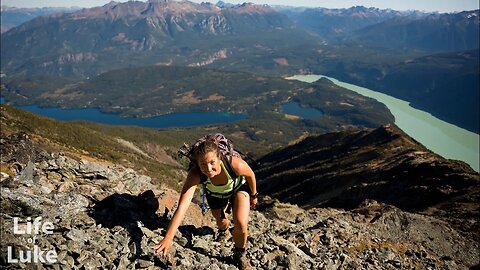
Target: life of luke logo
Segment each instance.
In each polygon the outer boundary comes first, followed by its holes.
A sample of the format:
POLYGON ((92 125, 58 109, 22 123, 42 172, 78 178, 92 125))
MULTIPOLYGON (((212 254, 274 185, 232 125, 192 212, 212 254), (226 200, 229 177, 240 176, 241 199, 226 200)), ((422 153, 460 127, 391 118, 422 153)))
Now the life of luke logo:
POLYGON ((33 249, 19 250, 18 254, 14 254, 14 250, 12 246, 7 246, 8 257, 7 261, 12 264, 19 263, 43 263, 52 264, 57 262, 57 254, 54 249, 47 251, 43 250, 36 244, 38 237, 42 237, 45 235, 49 235, 53 234, 54 224, 48 221, 42 222, 42 217, 37 217, 32 221, 32 217, 27 217, 25 220, 26 224, 22 227, 19 223, 21 218, 15 217, 13 219, 14 223, 13 230, 14 235, 28 237, 27 242, 33 246, 33 249))

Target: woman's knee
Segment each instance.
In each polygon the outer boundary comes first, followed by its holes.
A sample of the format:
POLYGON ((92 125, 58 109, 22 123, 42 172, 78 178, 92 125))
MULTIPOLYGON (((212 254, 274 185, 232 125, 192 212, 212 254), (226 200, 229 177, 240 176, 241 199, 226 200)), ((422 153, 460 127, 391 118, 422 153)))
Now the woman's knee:
POLYGON ((238 207, 234 213, 234 217, 233 222, 234 220, 234 225, 236 228, 240 228, 243 231, 247 231, 248 224, 249 218, 249 205, 247 205, 242 207, 243 206, 238 207))
POLYGON ((234 227, 239 228, 243 231, 247 231, 248 225, 248 218, 247 220, 243 219, 234 219, 234 227))

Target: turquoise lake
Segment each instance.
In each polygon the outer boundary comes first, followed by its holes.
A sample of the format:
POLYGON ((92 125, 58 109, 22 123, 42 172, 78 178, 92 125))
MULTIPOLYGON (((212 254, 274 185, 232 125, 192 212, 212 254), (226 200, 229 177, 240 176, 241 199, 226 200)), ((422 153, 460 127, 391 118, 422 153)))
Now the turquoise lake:
POLYGON ((430 150, 446 158, 464 161, 472 167, 475 171, 479 172, 479 159, 480 135, 441 120, 426 112, 411 107, 408 102, 392 97, 388 95, 355 85, 339 81, 333 78, 321 75, 297 75, 287 78, 311 83, 323 77, 328 79, 337 85, 356 92, 362 95, 373 98, 382 103, 384 103, 395 117, 395 124, 410 136, 422 144, 430 150))

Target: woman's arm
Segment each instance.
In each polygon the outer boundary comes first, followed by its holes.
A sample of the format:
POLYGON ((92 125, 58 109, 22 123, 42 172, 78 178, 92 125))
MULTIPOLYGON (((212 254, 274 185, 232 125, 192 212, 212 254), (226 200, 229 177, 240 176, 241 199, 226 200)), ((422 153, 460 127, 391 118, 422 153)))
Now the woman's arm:
POLYGON ((177 230, 180 225, 189 206, 192 200, 196 187, 200 182, 199 174, 196 168, 192 168, 189 172, 186 180, 182 189, 181 194, 179 199, 179 203, 177 208, 168 227, 165 237, 158 244, 153 247, 155 252, 161 255, 167 256, 177 230))
MULTIPOLYGON (((249 195, 253 195, 257 193, 256 178, 254 173, 250 166, 242 159, 238 157, 233 156, 231 162, 232 168, 236 173, 237 175, 241 176, 245 176, 249 186, 252 193, 252 194, 249 195)), ((251 196, 250 198, 251 200, 251 205, 255 207, 257 200, 251 196)))

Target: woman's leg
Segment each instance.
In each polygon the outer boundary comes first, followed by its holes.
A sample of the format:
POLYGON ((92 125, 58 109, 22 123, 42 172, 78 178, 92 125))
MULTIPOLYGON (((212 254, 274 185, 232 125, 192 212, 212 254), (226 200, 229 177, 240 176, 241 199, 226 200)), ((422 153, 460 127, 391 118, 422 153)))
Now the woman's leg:
POLYGON ((235 195, 233 206, 233 211, 234 227, 233 236, 235 247, 245 249, 247 241, 248 231, 248 224, 250 208, 250 201, 249 194, 245 191, 238 191, 235 195))
POLYGON ((216 223, 220 231, 224 231, 228 229, 229 227, 229 219, 228 214, 224 213, 226 208, 228 205, 228 199, 223 199, 214 197, 207 194, 206 198, 209 205, 211 209, 212 214, 214 217, 216 221, 216 223))
POLYGON ((211 209, 212 214, 216 220, 217 225, 219 229, 219 230, 223 231, 228 229, 229 227, 229 218, 227 213, 221 214, 226 210, 219 208, 221 209, 211 209))

